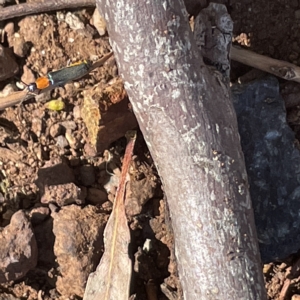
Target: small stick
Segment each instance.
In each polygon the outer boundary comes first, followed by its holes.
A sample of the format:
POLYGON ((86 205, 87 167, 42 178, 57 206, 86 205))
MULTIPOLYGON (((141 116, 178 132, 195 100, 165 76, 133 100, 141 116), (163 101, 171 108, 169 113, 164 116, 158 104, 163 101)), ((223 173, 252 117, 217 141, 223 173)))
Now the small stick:
POLYGON ((34 95, 30 94, 27 93, 29 92, 25 89, 26 90, 11 93, 7 96, 3 97, 0 97, 0 110, 4 110, 4 109, 18 104, 29 99, 34 97, 34 95))
POLYGON ((16 5, 8 6, 0 10, 0 21, 31 14, 37 14, 52 11, 66 9, 77 9, 81 7, 95 7, 96 5, 95 0, 48 0, 40 2, 32 3, 27 3, 16 5))
POLYGON ((111 52, 110 52, 101 58, 93 64, 90 68, 88 72, 89 73, 93 70, 97 68, 102 66, 113 54, 112 50, 111 52))
POLYGON ((231 48, 230 55, 231 59, 255 68, 272 74, 286 80, 290 80, 300 82, 300 67, 297 66, 288 62, 283 61, 274 59, 269 57, 258 54, 248 50, 242 49, 232 46, 231 48))

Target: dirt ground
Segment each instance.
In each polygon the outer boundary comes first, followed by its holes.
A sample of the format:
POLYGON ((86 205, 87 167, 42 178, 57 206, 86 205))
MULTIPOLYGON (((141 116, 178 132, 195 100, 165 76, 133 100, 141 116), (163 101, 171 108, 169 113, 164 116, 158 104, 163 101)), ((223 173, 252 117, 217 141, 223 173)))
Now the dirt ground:
MULTIPOLYGON (((125 92, 120 83, 114 58, 110 57, 104 65, 83 78, 47 93, 43 93, 19 106, 8 108, 0 112, 0 224, 2 228, 0 232, 0 253, 11 244, 9 258, 0 267, 7 272, 0 275, 0 299, 82 299, 88 274, 95 270, 103 251, 102 234, 112 208, 112 204, 118 185, 126 142, 123 136, 126 131, 137 126, 125 92), (132 120, 124 127, 122 116, 132 120), (14 257, 20 255, 20 264, 16 266, 14 257), (95 124, 90 121, 97 118, 101 121, 95 124), (101 90, 101 100, 95 96, 101 90)), ((175 261, 173 237, 168 220, 168 212, 159 177, 143 138, 139 132, 130 176, 131 204, 126 207, 131 233, 131 257, 133 261, 135 280, 131 287, 132 299, 183 299, 175 261)), ((13 49, 12 57, 6 63, 6 70, 14 74, 5 78, 0 77, 0 91, 9 85, 10 90, 17 90, 16 82, 29 84, 50 71, 65 67, 69 64, 87 59, 96 61, 111 51, 107 35, 100 36, 95 27, 98 19, 93 17, 94 9, 82 9, 77 11, 66 11, 14 19, 3 23, 4 31, 2 45, 13 49)), ((226 4, 234 22, 234 34, 235 42, 261 54, 300 65, 300 3, 296 0, 261 1, 233 0, 220 2, 226 4)), ((295 253, 282 262, 273 262, 263 267, 269 299, 300 299, 300 256, 295 253)), ((296 105, 287 111, 292 127, 299 138, 299 111, 296 105)), ((232 81, 247 72, 251 68, 232 62, 232 81)), ((281 90, 285 95, 298 89, 298 84, 281 81, 281 90)))

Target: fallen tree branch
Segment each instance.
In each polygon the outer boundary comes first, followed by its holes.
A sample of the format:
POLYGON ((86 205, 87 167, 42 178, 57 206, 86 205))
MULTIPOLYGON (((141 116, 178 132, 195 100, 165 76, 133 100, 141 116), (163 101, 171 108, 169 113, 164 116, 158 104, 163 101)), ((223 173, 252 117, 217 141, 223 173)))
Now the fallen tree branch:
POLYGON ((139 125, 161 177, 169 206, 175 240, 175 251, 178 263, 179 274, 185 299, 230 299, 235 300, 266 299, 254 221, 243 156, 240 144, 236 118, 226 81, 219 73, 215 74, 204 64, 189 27, 188 19, 183 6, 183 2, 175 0, 142 2, 138 0, 114 1, 105 1, 97 0, 101 15, 106 16, 108 32, 121 75, 139 125))
POLYGON ((230 57, 231 59, 252 67, 256 68, 261 70, 272 74, 283 79, 298 82, 300 82, 300 67, 285 61, 278 60, 262 55, 256 53, 249 50, 238 48, 232 45, 230 53, 230 57))
POLYGON ((95 7, 95 0, 48 0, 43 2, 27 3, 21 4, 8 6, 4 8, 0 9, 0 21, 22 16, 33 14, 37 14, 52 11, 66 9, 77 9, 81 7, 95 7))

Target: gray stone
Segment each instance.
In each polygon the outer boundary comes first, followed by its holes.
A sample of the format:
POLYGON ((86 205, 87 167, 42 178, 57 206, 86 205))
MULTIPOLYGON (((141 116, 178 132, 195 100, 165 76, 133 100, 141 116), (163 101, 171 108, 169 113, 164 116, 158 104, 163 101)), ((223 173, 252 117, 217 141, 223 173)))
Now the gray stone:
POLYGON ((266 262, 283 258, 292 253, 297 252, 300 246, 300 154, 294 143, 295 138, 293 132, 287 123, 284 102, 279 93, 279 87, 277 79, 273 77, 269 77, 244 85, 233 85, 232 90, 233 100, 237 116, 242 147, 244 153, 255 217, 262 260, 266 262))

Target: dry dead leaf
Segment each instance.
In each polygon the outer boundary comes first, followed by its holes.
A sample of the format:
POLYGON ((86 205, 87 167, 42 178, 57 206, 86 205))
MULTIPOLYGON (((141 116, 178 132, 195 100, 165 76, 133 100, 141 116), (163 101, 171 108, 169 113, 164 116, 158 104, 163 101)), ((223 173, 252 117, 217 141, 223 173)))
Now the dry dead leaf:
POLYGON ((129 290, 132 268, 132 263, 128 254, 128 249, 130 241, 130 232, 128 227, 124 204, 125 196, 126 184, 129 178, 128 173, 136 137, 136 132, 131 132, 126 148, 119 187, 115 197, 113 209, 105 229, 104 234, 105 251, 97 268, 96 271, 89 276, 83 300, 95 300, 99 299, 104 300, 124 300, 129 298, 129 290))

